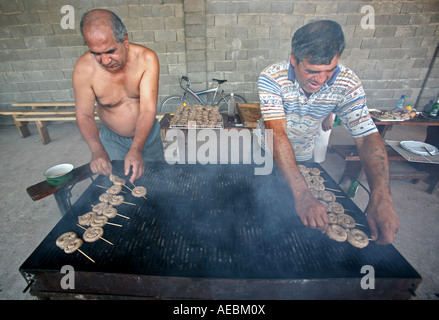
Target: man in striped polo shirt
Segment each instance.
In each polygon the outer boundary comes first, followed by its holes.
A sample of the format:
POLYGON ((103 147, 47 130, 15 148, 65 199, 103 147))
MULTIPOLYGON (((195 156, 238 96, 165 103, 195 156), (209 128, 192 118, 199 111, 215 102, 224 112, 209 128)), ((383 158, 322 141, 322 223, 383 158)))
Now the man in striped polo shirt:
POLYGON ((271 129, 273 134, 273 144, 270 149, 294 196, 296 211, 304 225, 325 232, 328 225, 327 213, 324 207, 311 193, 297 166, 297 162, 312 160, 315 137, 323 120, 332 112, 338 116, 352 135, 359 151, 361 159, 371 190, 371 194, 367 210, 367 219, 374 239, 381 244, 388 244, 393 242, 399 227, 399 220, 392 202, 389 183, 389 169, 387 155, 382 139, 368 112, 365 93, 360 80, 350 69, 338 64, 339 58, 345 47, 345 42, 343 32, 339 24, 333 21, 322 20, 312 22, 299 29, 292 38, 292 52, 290 60, 274 63, 263 70, 258 80, 260 103, 262 118, 259 123, 261 145, 265 147, 264 136, 267 129, 271 129))

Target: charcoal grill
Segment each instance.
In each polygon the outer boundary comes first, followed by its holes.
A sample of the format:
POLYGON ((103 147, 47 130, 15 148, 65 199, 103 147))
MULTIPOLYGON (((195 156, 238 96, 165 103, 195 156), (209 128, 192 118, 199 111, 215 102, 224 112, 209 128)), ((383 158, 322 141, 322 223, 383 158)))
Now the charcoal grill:
MULTIPOLYGON (((28 283, 32 282, 30 293, 41 298, 54 297, 126 297, 163 299, 408 299, 421 281, 421 277, 392 245, 381 246, 372 242, 364 249, 355 248, 348 243, 337 243, 319 232, 303 226, 294 211, 293 198, 277 168, 268 176, 254 176, 254 165, 170 165, 161 163, 147 166, 145 174, 135 183, 148 189, 147 199, 133 197, 129 192, 125 194, 125 201, 136 205, 121 204, 117 212, 130 218, 115 217, 111 222, 122 224, 122 228, 106 225, 103 237, 112 242, 113 246, 103 241, 82 244, 81 250, 93 259, 95 264, 78 252, 68 255, 55 246, 55 241, 63 232, 74 231, 81 237, 84 231, 76 225, 78 216, 90 211, 91 205, 99 202, 98 198, 105 190, 97 186, 112 186, 108 176, 98 176, 19 269, 28 283), (361 267, 371 265, 375 271, 375 289, 361 289, 361 267), (64 274, 59 272, 64 265, 71 265, 75 271, 75 289, 62 289, 60 283, 64 274)), ((360 224, 367 225, 364 214, 346 195, 329 175, 317 164, 311 164, 321 170, 327 187, 342 191, 337 193, 346 197, 337 199, 360 224)), ((115 160, 113 173, 123 177, 123 163, 115 160)))

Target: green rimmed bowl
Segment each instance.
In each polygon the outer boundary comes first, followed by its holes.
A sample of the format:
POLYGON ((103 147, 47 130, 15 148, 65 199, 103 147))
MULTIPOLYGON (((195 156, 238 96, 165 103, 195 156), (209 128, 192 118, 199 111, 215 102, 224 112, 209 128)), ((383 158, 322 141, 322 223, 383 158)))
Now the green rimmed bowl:
POLYGON ((72 164, 59 164, 47 169, 44 173, 45 178, 46 176, 46 180, 50 185, 57 186, 62 185, 68 182, 72 179, 72 171, 74 167, 72 164))

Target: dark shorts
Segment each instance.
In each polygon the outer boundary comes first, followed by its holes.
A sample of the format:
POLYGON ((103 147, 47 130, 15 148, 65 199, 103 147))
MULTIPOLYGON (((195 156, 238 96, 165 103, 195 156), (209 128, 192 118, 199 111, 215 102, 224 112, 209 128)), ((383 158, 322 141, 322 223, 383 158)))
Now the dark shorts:
MULTIPOLYGON (((105 125, 101 124, 100 133, 100 139, 111 160, 124 160, 130 148, 134 138, 129 138, 121 136, 108 129, 105 125)), ((161 139, 161 131, 160 124, 156 118, 153 127, 145 143, 142 154, 145 162, 164 161, 163 145, 161 139)))

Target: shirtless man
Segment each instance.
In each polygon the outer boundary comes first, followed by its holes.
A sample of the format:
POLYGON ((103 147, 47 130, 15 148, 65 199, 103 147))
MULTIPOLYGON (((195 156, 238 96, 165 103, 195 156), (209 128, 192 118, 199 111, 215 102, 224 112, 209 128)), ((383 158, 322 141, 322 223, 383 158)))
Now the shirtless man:
POLYGON ((78 59, 73 72, 73 86, 75 95, 76 117, 79 130, 90 148, 92 155, 90 166, 93 173, 108 175, 112 172, 111 160, 124 160, 125 176, 132 170, 132 174, 129 180, 133 182, 145 172, 145 161, 160 161, 164 159, 160 133, 160 126, 155 117, 158 93, 159 63, 156 54, 148 48, 135 44, 129 43, 127 32, 123 24, 115 14, 108 10, 96 9, 84 14, 81 23, 81 31, 89 50, 78 59), (94 111, 95 103, 102 126, 100 133, 94 120, 94 111))

